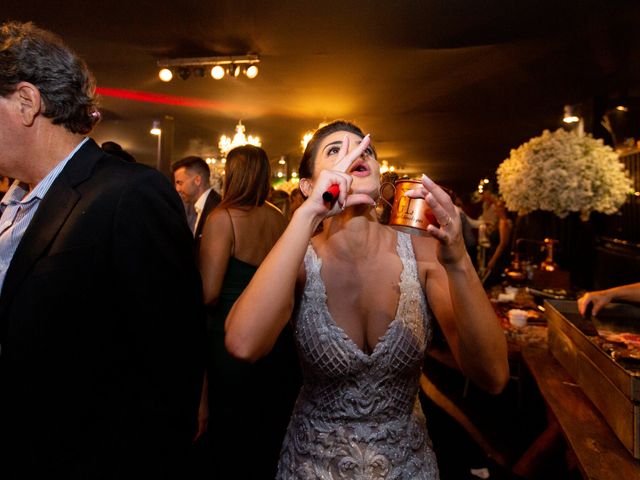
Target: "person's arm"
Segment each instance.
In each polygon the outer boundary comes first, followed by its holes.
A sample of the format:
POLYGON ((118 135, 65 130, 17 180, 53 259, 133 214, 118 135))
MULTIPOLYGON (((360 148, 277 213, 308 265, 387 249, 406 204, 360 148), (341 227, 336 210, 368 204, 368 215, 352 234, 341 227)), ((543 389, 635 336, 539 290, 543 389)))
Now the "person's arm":
POLYGON ((294 293, 296 283, 309 240, 322 219, 303 204, 295 213, 288 227, 260 266, 249 284, 235 303, 228 315, 225 324, 225 344, 228 351, 235 357, 249 361, 256 361, 269 352, 289 319, 294 305, 294 293))
POLYGON ((207 430, 208 426, 209 415, 208 398, 208 376, 206 372, 205 373, 203 382, 198 415, 198 421, 197 430, 193 440, 194 444, 207 430))
POLYGON ((224 278, 233 249, 233 227, 227 210, 217 209, 210 213, 204 225, 200 246, 199 259, 198 263, 202 279, 203 296, 205 304, 210 306, 216 304, 221 290, 224 278))
POLYGON ((499 259, 508 247, 511 235, 511 224, 509 220, 501 219, 499 222, 499 243, 491 258, 487 264, 487 268, 490 270, 494 269, 499 259))
POLYGON ((367 195, 361 194, 347 195, 352 181, 351 176, 344 173, 369 145, 368 135, 358 146, 348 153, 348 140, 344 141, 335 170, 326 170, 321 172, 306 201, 297 209, 285 231, 260 266, 249 284, 232 308, 226 320, 225 327, 226 331, 225 342, 227 350, 235 357, 250 361, 255 361, 268 353, 272 348, 280 333, 290 318, 294 305, 294 294, 297 281, 304 278, 303 260, 310 239, 323 219, 340 211, 342 205, 373 204, 373 199, 367 195), (322 194, 333 184, 338 184, 340 188, 339 198, 330 207, 322 200, 322 194))
POLYGON ((640 283, 633 283, 598 291, 588 292, 578 299, 578 308, 581 314, 585 315, 590 304, 592 305, 592 309, 591 313, 595 316, 603 307, 613 301, 619 300, 640 303, 640 283))
POLYGON ((425 284, 426 294, 433 312, 441 327, 454 356, 464 373, 479 386, 491 393, 499 393, 507 383, 509 376, 506 341, 498 320, 464 246, 461 233, 461 222, 448 195, 427 177, 423 177, 424 188, 413 190, 409 195, 415 198, 419 197, 426 198, 440 224, 440 229, 431 224, 427 229, 432 238, 416 238, 414 242, 418 259, 427 265, 427 274, 425 284))
POLYGON ((478 229, 483 222, 484 224, 484 220, 481 217, 477 219, 473 219, 472 217, 468 216, 467 217, 468 221, 471 228, 478 229))

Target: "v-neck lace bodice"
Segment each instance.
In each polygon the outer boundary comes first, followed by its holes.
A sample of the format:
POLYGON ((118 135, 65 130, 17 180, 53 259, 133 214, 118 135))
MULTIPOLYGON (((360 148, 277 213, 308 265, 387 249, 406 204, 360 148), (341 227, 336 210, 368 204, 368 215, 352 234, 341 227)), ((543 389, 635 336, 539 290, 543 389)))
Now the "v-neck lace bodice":
POLYGON ((418 278, 416 262, 409 234, 397 233, 397 251, 403 266, 399 282, 400 294, 395 318, 368 356, 331 317, 327 305, 326 290, 320 274, 322 263, 310 244, 305 257, 306 284, 294 323, 296 340, 304 376, 304 384, 295 407, 284 444, 278 474, 278 479, 437 479, 437 469, 426 430, 425 420, 417 398, 421 368, 430 333, 430 324, 426 300, 418 278))

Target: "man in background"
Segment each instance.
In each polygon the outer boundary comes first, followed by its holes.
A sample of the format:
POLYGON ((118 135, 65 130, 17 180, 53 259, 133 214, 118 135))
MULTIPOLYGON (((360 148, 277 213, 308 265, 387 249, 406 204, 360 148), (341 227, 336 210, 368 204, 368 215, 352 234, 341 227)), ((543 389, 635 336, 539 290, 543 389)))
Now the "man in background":
POLYGON ((136 162, 135 157, 125 150, 123 149, 121 145, 113 141, 107 141, 102 143, 101 148, 106 152, 112 155, 119 157, 124 160, 130 162, 136 162))
POLYGON ((170 183, 159 172, 140 164, 124 162, 104 152, 88 135, 99 118, 95 105, 93 78, 83 62, 56 36, 29 23, 10 22, 0 26, 0 174, 18 179, 2 199, 0 229, 0 478, 7 480, 46 478, 83 479, 179 479, 180 456, 187 451, 194 435, 203 374, 204 324, 200 280, 192 257, 192 241, 181 203, 170 183))
POLYGON ((221 202, 221 196, 210 187, 210 171, 208 165, 201 157, 193 156, 188 156, 172 164, 172 168, 174 179, 175 189, 187 205, 193 205, 196 215, 192 228, 196 244, 196 252, 198 252, 204 224, 209 213, 221 202))
POLYGON ((295 211, 301 206, 305 199, 300 189, 295 187, 291 192, 290 197, 290 215, 292 216, 295 211))

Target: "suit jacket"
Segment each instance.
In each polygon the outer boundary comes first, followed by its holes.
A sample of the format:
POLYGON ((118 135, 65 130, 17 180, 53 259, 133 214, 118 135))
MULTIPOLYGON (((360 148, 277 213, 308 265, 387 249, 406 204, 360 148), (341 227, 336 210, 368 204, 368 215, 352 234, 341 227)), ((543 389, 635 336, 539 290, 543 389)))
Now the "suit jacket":
POLYGON ((173 473, 179 454, 189 447, 195 427, 204 365, 204 322, 200 279, 192 255, 193 241, 180 200, 168 180, 158 172, 143 165, 126 162, 104 153, 91 139, 71 159, 45 195, 11 262, 0 297, 0 479, 61 478, 69 479, 180 478, 173 473))
POLYGON ((201 215, 194 230, 196 258, 198 254, 204 225, 209 214, 221 201, 221 197, 218 193, 211 189, 208 195, 201 215))

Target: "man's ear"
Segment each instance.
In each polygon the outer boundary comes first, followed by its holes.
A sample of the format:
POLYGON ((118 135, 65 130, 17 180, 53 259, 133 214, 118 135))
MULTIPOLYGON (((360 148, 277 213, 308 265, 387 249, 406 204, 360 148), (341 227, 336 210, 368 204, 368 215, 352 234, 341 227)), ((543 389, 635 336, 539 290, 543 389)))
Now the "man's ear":
POLYGON ((20 82, 17 86, 15 94, 16 94, 20 109, 20 115, 24 126, 31 126, 43 109, 42 100, 40 93, 37 87, 28 82, 20 82))
POLYGON ((307 198, 309 197, 312 191, 313 187, 313 185, 310 179, 306 178, 302 178, 299 182, 299 186, 300 190, 306 199, 307 198))

